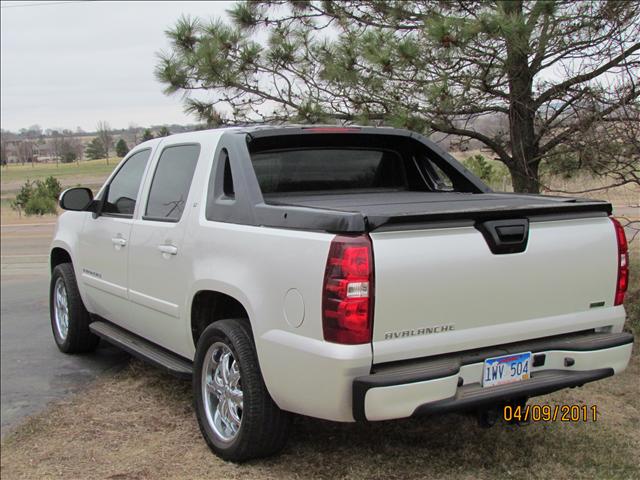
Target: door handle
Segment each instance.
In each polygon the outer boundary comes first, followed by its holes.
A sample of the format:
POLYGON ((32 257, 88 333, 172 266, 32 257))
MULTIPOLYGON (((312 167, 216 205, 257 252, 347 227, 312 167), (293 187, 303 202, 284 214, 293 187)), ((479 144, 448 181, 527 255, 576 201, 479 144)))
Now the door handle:
POLYGON ((126 246, 127 242, 124 238, 120 237, 116 237, 111 239, 113 244, 117 247, 122 247, 126 246))
POLYGON ((171 245, 159 245, 158 248, 163 254, 164 255, 176 255, 178 251, 178 247, 171 245))

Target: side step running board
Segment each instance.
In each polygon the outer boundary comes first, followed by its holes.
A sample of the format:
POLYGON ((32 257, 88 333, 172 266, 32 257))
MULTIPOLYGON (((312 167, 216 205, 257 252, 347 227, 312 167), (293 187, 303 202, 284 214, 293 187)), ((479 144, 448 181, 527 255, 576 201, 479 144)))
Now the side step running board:
POLYGON ((113 324, 102 321, 94 321, 89 326, 91 331, 108 342, 143 360, 163 369, 169 373, 180 378, 190 379, 192 377, 193 369, 192 363, 148 341, 113 324))

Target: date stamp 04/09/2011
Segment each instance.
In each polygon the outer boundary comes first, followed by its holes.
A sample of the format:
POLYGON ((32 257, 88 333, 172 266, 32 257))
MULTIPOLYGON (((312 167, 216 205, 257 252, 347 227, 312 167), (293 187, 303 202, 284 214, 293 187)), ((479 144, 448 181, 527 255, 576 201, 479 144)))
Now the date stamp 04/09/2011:
POLYGON ((521 422, 596 422, 599 415, 597 405, 573 404, 540 405, 536 404, 527 404, 525 405, 504 405, 502 413, 503 419, 508 422, 514 421, 521 422))

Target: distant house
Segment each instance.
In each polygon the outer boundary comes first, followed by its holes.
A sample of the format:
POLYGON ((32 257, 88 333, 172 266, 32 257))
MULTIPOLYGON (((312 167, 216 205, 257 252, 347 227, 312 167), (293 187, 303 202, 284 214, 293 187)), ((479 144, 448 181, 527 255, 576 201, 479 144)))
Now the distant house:
POLYGON ((43 142, 38 142, 34 145, 33 150, 34 161, 40 163, 45 163, 55 161, 56 159, 52 142, 48 141, 41 141, 43 142))

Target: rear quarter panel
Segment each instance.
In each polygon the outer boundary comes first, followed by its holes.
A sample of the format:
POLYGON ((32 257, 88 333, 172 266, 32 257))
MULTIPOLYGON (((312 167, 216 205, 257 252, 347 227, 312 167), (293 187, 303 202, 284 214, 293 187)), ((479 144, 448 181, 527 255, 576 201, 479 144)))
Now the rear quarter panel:
MULTIPOLYGON (((189 247, 193 259, 190 298, 202 290, 212 290, 232 296, 243 304, 250 319, 261 371, 268 390, 279 407, 289 411, 334 420, 353 421, 351 409, 351 382, 354 377, 369 373, 371 364, 371 344, 352 346, 327 343, 323 339, 321 311, 322 283, 329 246, 333 235, 321 233, 247 226, 201 220, 196 235, 190 236, 189 247), (302 314, 297 302, 302 299, 302 314), (291 297, 295 304, 291 309, 291 297)), ((190 358, 195 351, 191 344, 190 358)))

